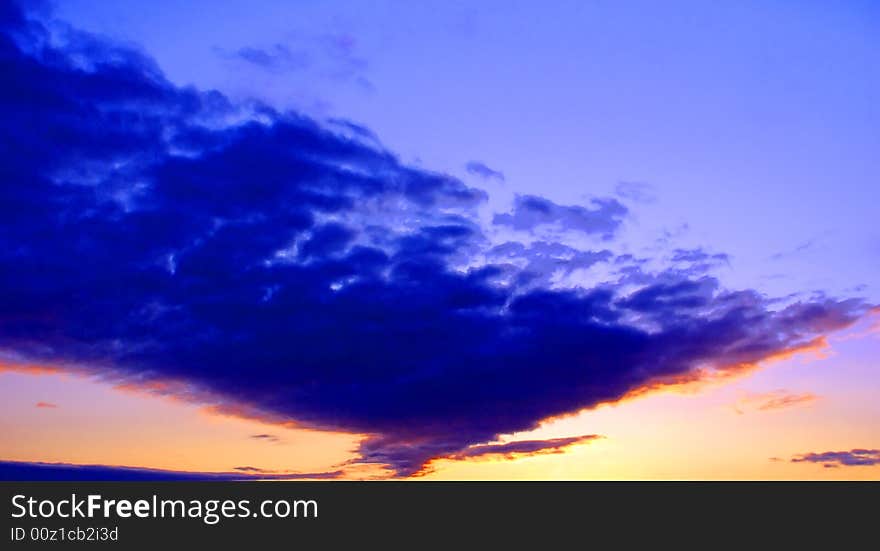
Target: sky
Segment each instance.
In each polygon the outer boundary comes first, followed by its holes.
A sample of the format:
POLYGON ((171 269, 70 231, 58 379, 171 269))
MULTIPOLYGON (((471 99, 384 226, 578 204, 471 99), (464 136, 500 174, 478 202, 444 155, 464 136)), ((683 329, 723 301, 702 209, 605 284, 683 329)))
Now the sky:
POLYGON ((0 477, 172 477, 507 479, 875 479, 880 475, 880 287, 880 240, 874 196, 880 173, 880 10, 874 2, 745 2, 721 6, 698 2, 231 2, 143 3, 73 0, 2 7, 3 127, 0 257, 0 477))

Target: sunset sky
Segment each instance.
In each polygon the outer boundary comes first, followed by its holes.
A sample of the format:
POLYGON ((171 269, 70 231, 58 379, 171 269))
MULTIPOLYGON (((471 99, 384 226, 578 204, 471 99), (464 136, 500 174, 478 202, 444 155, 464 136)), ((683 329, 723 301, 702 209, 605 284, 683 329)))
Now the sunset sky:
POLYGON ((572 2, 232 1, 156 2, 71 0, 0 4, 0 62, 3 74, 0 161, 0 478, 82 477, 532 479, 880 479, 880 232, 876 191, 880 185, 880 6, 875 2, 572 2))

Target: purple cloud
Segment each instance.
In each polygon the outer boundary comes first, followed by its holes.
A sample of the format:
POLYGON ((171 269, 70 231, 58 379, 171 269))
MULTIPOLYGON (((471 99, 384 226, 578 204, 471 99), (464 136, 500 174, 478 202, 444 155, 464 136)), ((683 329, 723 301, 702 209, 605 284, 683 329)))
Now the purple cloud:
POLYGON ((880 465, 880 449, 853 449, 848 451, 830 451, 818 453, 813 452, 799 455, 792 458, 791 462, 797 463, 801 462, 820 463, 827 468, 880 465))

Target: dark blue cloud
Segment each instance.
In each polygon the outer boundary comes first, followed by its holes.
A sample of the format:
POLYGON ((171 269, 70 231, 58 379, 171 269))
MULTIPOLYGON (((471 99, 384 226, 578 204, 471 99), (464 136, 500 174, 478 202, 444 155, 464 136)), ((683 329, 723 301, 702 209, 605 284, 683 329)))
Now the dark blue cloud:
POLYGON ((342 471, 314 473, 277 473, 252 467, 234 467, 235 472, 217 473, 176 471, 119 466, 97 465, 81 465, 61 463, 20 462, 12 461, 0 461, 0 480, 37 481, 158 481, 233 480, 259 480, 270 479, 281 480, 338 478, 342 471))
MULTIPOLYGON (((809 343, 817 336, 850 324, 867 309, 861 301, 824 298, 780 308, 756 291, 726 291, 713 278, 647 278, 634 293, 620 285, 559 290, 528 273, 555 264, 572 269, 608 259, 610 253, 568 250, 554 244, 532 244, 519 251, 527 267, 485 253, 492 247, 472 213, 487 195, 449 176, 409 167, 375 144, 331 131, 307 117, 257 104, 235 104, 219 93, 172 86, 146 56, 73 31, 56 36, 5 2, 0 9, 0 69, 5 79, 0 95, 0 352, 8 359, 66 367, 132 386, 174 382, 184 396, 303 426, 366 433, 358 461, 383 463, 400 475, 418 472, 430 458, 453 455, 507 433, 532 429, 540 420, 618 399, 638 389, 707 368, 728 369, 809 343)), ((614 199, 595 200, 590 207, 561 206, 537 196, 521 196, 512 212, 494 221, 527 231, 546 224, 608 238, 619 226, 627 210, 614 199)))

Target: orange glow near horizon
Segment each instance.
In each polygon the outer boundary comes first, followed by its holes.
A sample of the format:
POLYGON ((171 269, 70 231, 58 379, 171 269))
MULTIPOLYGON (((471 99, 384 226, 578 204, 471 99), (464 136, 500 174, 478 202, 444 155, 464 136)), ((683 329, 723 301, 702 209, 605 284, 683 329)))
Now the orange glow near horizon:
MULTIPOLYGON (((880 467, 830 469, 811 464, 791 464, 788 459, 800 453, 873 446, 880 442, 880 407, 876 403, 876 385, 856 384, 846 391, 824 388, 819 402, 811 386, 851 348, 877 345, 877 339, 851 339, 845 334, 836 341, 834 360, 829 360, 829 340, 823 336, 755 363, 738 364, 666 381, 656 381, 613 402, 542 421, 534 431, 501 436, 500 443, 561 438, 581 434, 597 434, 603 437, 545 453, 434 458, 419 475, 427 479, 847 479, 880 477, 880 467), (735 407, 745 396, 759 405, 738 414, 735 407), (760 396, 780 399, 770 407, 760 407, 760 396), (784 386, 791 390, 783 395, 772 394, 784 386), (757 369, 773 363, 774 369, 757 369)), ((0 404, 0 460, 114 465, 200 472, 229 472, 239 466, 250 466, 270 472, 319 473, 343 469, 347 478, 386 478, 390 474, 380 465, 350 464, 364 435, 302 428, 293 420, 267 414, 240 404, 230 404, 184 383, 156 380, 130 383, 47 366, 0 363, 0 390, 5 398, 0 404), (56 407, 33 407, 42 402, 56 407)))

